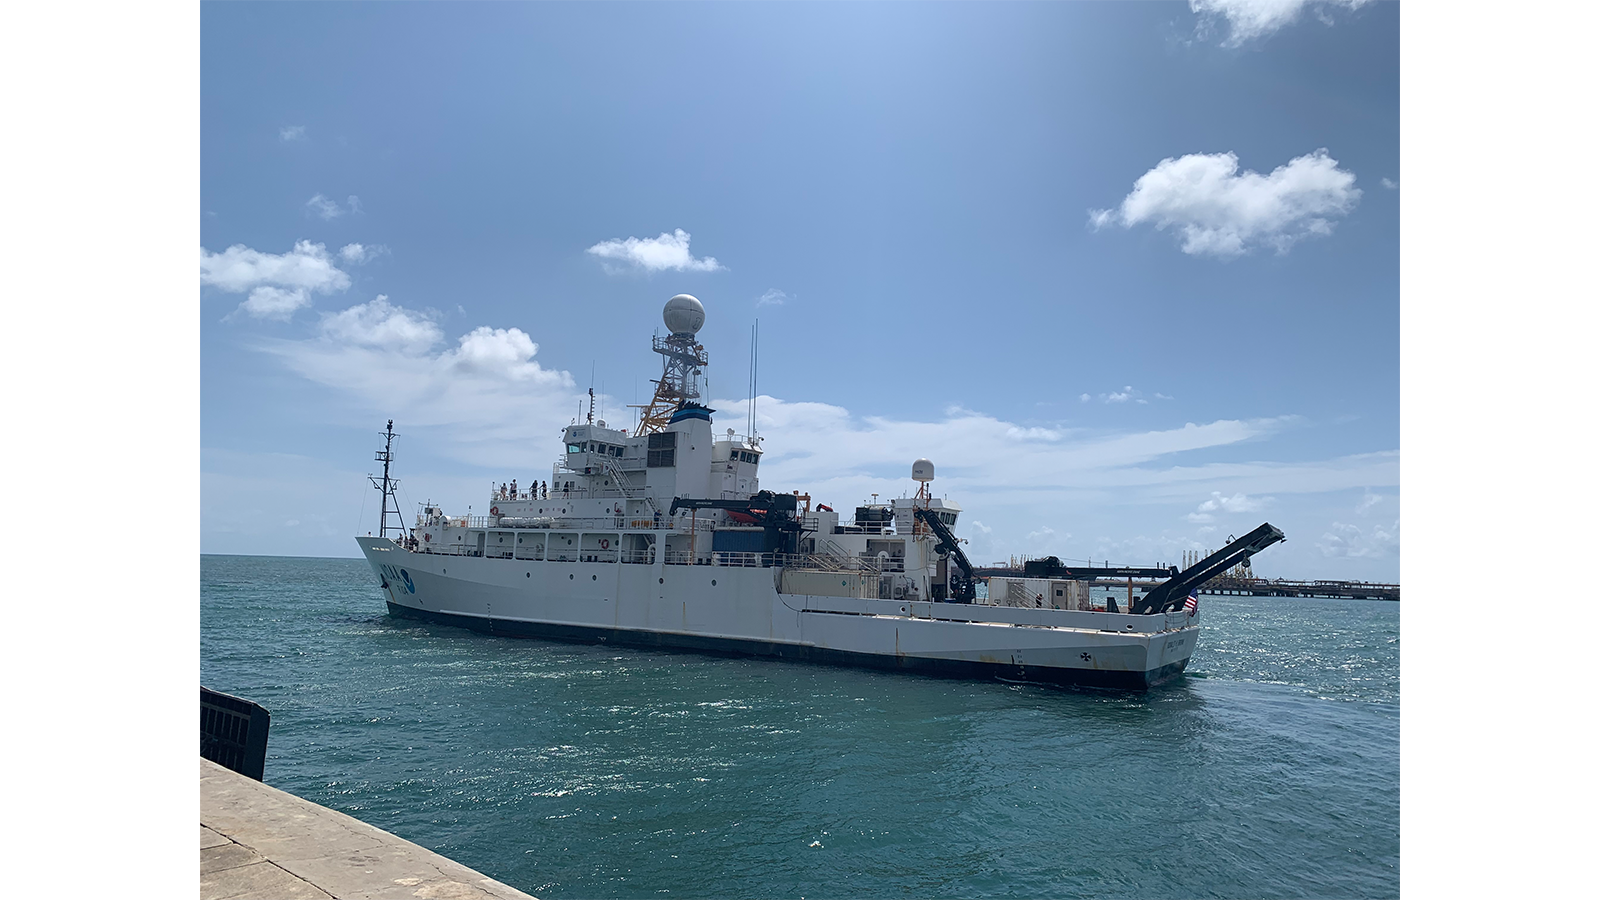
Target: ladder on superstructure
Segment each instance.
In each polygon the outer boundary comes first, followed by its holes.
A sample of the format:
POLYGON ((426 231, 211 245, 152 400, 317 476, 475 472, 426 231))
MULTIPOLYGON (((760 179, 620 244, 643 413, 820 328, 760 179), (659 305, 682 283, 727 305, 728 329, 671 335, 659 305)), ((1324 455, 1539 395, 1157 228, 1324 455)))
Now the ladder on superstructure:
MULTIPOLYGON (((610 456, 601 457, 602 467, 617 485, 625 499, 641 499, 634 496, 632 484, 620 467, 610 456)), ((647 493, 641 496, 651 510, 653 517, 660 514, 660 510, 653 497, 647 493)))

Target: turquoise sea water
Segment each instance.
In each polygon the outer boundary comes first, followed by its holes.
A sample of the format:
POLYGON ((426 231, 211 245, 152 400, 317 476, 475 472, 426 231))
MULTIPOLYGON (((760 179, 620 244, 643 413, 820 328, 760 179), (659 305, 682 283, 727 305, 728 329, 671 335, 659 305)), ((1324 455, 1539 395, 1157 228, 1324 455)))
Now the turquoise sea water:
POLYGON ((1390 897, 1399 895, 1398 604, 1364 601, 1202 597, 1203 634, 1187 675, 1168 687, 1138 694, 937 679, 849 669, 489 637, 458 629, 390 620, 371 570, 360 560, 203 556, 201 683, 260 702, 272 712, 266 782, 367 821, 541 897, 1390 897))

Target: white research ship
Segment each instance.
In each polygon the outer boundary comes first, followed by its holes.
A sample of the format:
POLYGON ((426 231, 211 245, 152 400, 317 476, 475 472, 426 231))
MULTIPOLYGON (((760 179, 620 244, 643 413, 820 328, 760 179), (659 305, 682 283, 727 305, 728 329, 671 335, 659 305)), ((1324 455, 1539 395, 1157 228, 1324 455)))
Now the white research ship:
POLYGON ((663 376, 632 434, 589 418, 564 429, 565 451, 545 483, 491 489, 489 516, 451 517, 429 501, 409 530, 388 524, 399 513, 390 476, 392 420, 380 453, 384 502, 379 535, 356 538, 382 585, 390 614, 505 635, 819 662, 911 672, 1145 689, 1182 674, 1194 650, 1199 628, 1191 591, 1284 537, 1268 523, 1184 571, 1067 569, 1053 559, 1030 562, 1024 578, 990 578, 987 599, 976 598, 977 579, 953 532, 962 508, 930 493, 934 465, 924 458, 911 465, 916 496, 858 506, 851 521, 802 492, 772 493, 758 487, 762 439, 713 429, 712 410, 698 401, 706 351, 695 338, 706 316, 698 299, 682 293, 667 302, 663 315, 670 335, 653 341, 664 360, 663 376), (1119 611, 1114 600, 1091 601, 1089 579, 1112 572, 1155 574, 1168 579, 1119 611))

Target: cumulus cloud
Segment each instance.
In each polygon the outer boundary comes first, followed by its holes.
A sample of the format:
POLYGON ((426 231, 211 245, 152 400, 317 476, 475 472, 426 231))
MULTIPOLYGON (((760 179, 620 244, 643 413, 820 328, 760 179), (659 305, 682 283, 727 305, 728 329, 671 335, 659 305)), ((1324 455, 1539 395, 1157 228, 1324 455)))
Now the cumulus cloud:
POLYGON ((283 126, 279 132, 281 141, 288 142, 305 140, 306 129, 304 125, 283 126))
POLYGON ((1207 523, 1215 521, 1217 513, 1249 513, 1261 511, 1274 501, 1274 497, 1251 497, 1241 493, 1236 493, 1231 496, 1224 496, 1222 492, 1212 492, 1211 498, 1199 504, 1195 512, 1188 514, 1187 519, 1193 523, 1207 523))
POLYGON ((302 240, 285 254, 268 254, 236 243, 220 253, 212 253, 202 247, 200 251, 200 283, 231 293, 250 293, 249 298, 236 310, 260 318, 286 318, 299 308, 309 304, 311 293, 327 294, 347 289, 351 283, 348 275, 333 264, 333 259, 323 244, 302 240))
POLYGON ((1139 178, 1117 209, 1090 210, 1090 225, 1097 230, 1116 225, 1126 228, 1149 223, 1159 230, 1173 229, 1180 237, 1183 253, 1230 259, 1267 245, 1281 255, 1301 239, 1332 234, 1333 219, 1351 212, 1361 196, 1353 174, 1340 168, 1324 148, 1294 159, 1266 175, 1247 170, 1240 174, 1238 157, 1233 153, 1197 154, 1165 159, 1139 178))
POLYGON ((1351 9, 1364 5, 1369 0, 1190 0, 1190 9, 1200 16, 1199 30, 1202 37, 1208 36, 1213 26, 1226 21, 1229 35, 1222 41, 1224 46, 1237 47, 1249 41, 1267 36, 1296 21, 1304 10, 1310 7, 1319 20, 1330 25, 1334 22, 1325 9, 1340 6, 1351 9))
POLYGON ((342 261, 349 264, 360 264, 370 261, 379 256, 388 254, 390 250, 385 246, 380 244, 374 245, 364 245, 360 243, 350 243, 340 249, 339 254, 342 261))
POLYGON ((335 201, 331 200, 318 192, 304 205, 308 214, 316 215, 325 220, 332 220, 348 213, 357 213, 361 212, 359 197, 352 195, 347 197, 348 210, 335 201))
POLYGON ((452 346, 438 323, 439 314, 403 308, 381 294, 375 300, 323 316, 312 338, 265 340, 258 346, 279 358, 292 371, 325 387, 366 413, 406 422, 419 437, 432 432, 439 451, 475 465, 526 465, 532 447, 554 456, 561 426, 567 423, 579 398, 573 378, 567 372, 545 368, 535 360, 539 346, 521 328, 481 326, 459 336, 452 346))
POLYGON ((696 258, 690 252, 691 235, 680 228, 669 234, 664 232, 656 238, 644 239, 633 237, 603 241, 588 248, 586 252, 605 260, 619 260, 650 272, 667 270, 712 272, 726 269, 713 257, 696 258))
POLYGON ((1380 179, 1381 186, 1389 190, 1397 190, 1399 186, 1398 182, 1385 177, 1380 179))
POLYGON ((442 340, 443 334, 430 315, 407 310, 389 303, 387 295, 380 294, 371 302, 354 306, 337 313, 325 314, 320 324, 320 331, 324 337, 353 346, 387 348, 410 354, 422 353, 442 340))
POLYGON ((766 291, 756 302, 757 307, 772 305, 783 305, 789 297, 785 292, 775 288, 766 291))
POLYGON ((286 289, 264 285, 253 289, 245 302, 241 304, 237 311, 246 313, 253 317, 281 320, 288 320, 294 311, 310 303, 308 292, 303 288, 286 289))
POLYGON ((1356 507, 1356 512, 1362 515, 1366 515, 1369 510, 1384 500, 1381 495, 1374 493, 1369 490, 1364 492, 1363 498, 1356 507))
POLYGON ((1399 550, 1400 523, 1397 518, 1391 526, 1375 525, 1366 530, 1356 525, 1334 522, 1315 545, 1325 558, 1381 558, 1399 550))

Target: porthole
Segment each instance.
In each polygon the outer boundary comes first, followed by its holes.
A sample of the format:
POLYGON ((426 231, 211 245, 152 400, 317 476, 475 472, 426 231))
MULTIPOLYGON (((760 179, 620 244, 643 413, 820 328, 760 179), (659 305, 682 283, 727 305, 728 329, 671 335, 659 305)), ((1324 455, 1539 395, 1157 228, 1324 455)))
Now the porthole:
POLYGON ((527 572, 526 574, 525 572, 525 577, 531 578, 531 572, 527 572))
POLYGON ((712 586, 716 586, 717 582, 714 578, 713 580, 712 578, 711 583, 712 586))
POLYGON ((658 578, 658 583, 663 584, 664 584, 664 577, 662 578, 658 578))
POLYGON ((597 575, 593 575, 591 576, 592 580, 597 581, 597 575))
POLYGON ((575 575, 573 574, 569 574, 569 580, 571 580, 575 579, 575 575))

